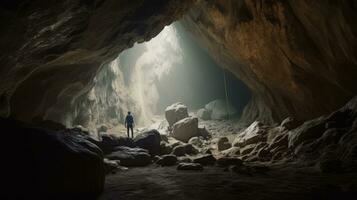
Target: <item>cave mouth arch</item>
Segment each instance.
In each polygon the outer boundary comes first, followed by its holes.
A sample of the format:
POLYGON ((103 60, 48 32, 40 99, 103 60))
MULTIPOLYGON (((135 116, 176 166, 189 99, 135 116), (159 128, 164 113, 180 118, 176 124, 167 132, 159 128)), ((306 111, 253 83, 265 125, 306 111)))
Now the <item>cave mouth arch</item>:
MULTIPOLYGON (((349 1, 303 0, 293 1, 225 0, 142 0, 129 1, 107 0, 73 0, 69 1, 47 0, 6 0, 0 2, 0 120, 3 152, 2 175, 5 196, 16 199, 29 199, 48 195, 60 199, 79 199, 75 198, 62 198, 56 194, 69 193, 76 197, 87 195, 92 198, 103 192, 105 174, 118 165, 117 159, 123 165, 150 165, 157 159, 155 151, 163 150, 165 158, 175 159, 168 149, 182 157, 189 151, 195 153, 187 138, 170 147, 170 141, 161 149, 161 142, 166 138, 155 131, 145 132, 143 139, 155 137, 155 148, 139 142, 103 134, 100 140, 95 140, 84 127, 72 127, 74 120, 90 122, 94 119, 116 118, 118 114, 113 102, 117 99, 122 100, 120 106, 131 106, 123 97, 130 94, 114 95, 109 98, 95 98, 98 94, 106 96, 112 88, 106 77, 116 75, 115 70, 98 73, 103 64, 113 60, 119 53, 138 42, 149 40, 159 33, 164 26, 184 17, 192 22, 189 29, 206 45, 210 55, 220 57, 225 66, 248 85, 254 93, 245 113, 249 122, 267 119, 263 122, 252 122, 249 127, 236 132, 223 120, 207 128, 214 138, 204 138, 199 153, 177 167, 204 170, 197 173, 176 173, 175 167, 136 168, 130 171, 107 177, 106 188, 116 190, 103 195, 113 195, 125 199, 155 197, 190 199, 235 199, 239 198, 272 199, 340 198, 349 199, 351 194, 356 196, 356 176, 357 128, 357 98, 350 100, 357 93, 356 34, 356 3, 349 1), (107 105, 108 109, 101 112, 97 102, 107 105), (145 157, 136 160, 132 153, 145 157), (217 129, 223 132, 228 134, 214 134, 217 129), (216 151, 204 148, 212 145, 216 151), (91 89, 93 85, 99 88, 96 92, 91 89), (275 169, 281 164, 284 170, 275 169), (137 146, 144 148, 139 150, 132 148, 137 146), (107 160, 110 153, 113 160, 107 160), (208 166, 213 163, 220 167, 208 166), (35 124, 23 123, 17 120, 35 124)), ((202 128, 195 126, 195 133, 208 133, 202 128)), ((200 146, 201 138, 197 137, 195 145, 200 146)), ((99 128, 105 132, 105 124, 99 128)), ((179 133, 189 133, 185 130, 179 133)))
POLYGON ((191 34, 186 31, 184 26, 181 21, 177 21, 166 27, 155 37, 148 41, 141 43, 137 43, 131 48, 124 50, 115 60, 104 66, 95 79, 95 84, 88 94, 86 98, 92 98, 93 103, 80 108, 74 123, 87 127, 96 127, 90 123, 100 124, 123 123, 126 112, 130 110, 136 116, 138 124, 142 125, 150 126, 156 115, 163 115, 166 107, 177 102, 181 102, 187 106, 191 112, 195 112, 209 103, 216 100, 227 101, 234 110, 231 117, 233 119, 238 120, 242 113, 243 109, 250 99, 250 92, 248 88, 232 74, 228 71, 221 67, 214 60, 195 40, 191 34), (91 110, 91 116, 82 116, 88 114, 82 109, 87 109, 91 110), (81 122, 81 118, 92 119, 81 122), (225 87, 227 91, 227 98, 226 96, 225 87))

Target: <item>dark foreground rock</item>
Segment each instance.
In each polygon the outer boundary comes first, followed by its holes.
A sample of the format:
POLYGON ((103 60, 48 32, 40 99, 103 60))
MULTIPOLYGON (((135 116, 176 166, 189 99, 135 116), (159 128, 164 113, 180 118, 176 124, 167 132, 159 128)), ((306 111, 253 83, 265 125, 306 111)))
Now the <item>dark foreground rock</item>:
POLYGON ((105 157, 111 160, 120 160, 120 164, 123 166, 129 167, 138 166, 145 166, 151 164, 151 157, 147 150, 139 148, 133 148, 122 146, 115 148, 115 151, 105 157))
POLYGON ((198 171, 203 170, 203 166, 201 164, 197 163, 181 163, 177 166, 177 170, 200 170, 198 171))
POLYGON ((69 132, 55 132, 43 129, 34 128, 22 123, 6 119, 0 118, 2 141, 1 147, 5 152, 2 157, 1 172, 2 190, 1 195, 2 199, 38 199, 64 199, 85 198, 89 199, 94 198, 102 192, 105 177, 102 151, 95 145, 79 136, 74 135, 69 132))
POLYGON ((134 145, 141 148, 148 150, 151 155, 159 155, 160 153, 160 147, 161 137, 160 133, 156 130, 150 130, 139 135, 134 138, 134 145))
POLYGON ((173 155, 164 155, 163 157, 158 160, 157 160, 156 164, 163 166, 172 166, 176 164, 177 162, 177 157, 173 155))

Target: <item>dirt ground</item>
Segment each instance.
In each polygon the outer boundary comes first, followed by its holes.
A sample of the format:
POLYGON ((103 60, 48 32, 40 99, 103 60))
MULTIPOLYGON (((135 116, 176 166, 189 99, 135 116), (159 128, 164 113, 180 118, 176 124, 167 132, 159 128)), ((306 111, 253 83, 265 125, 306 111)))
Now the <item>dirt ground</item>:
POLYGON ((251 176, 228 171, 217 167, 205 167, 203 171, 177 171, 175 167, 157 167, 153 165, 152 166, 139 168, 132 168, 125 171, 120 171, 115 174, 111 174, 106 177, 105 190, 100 198, 102 200, 114 199, 127 200, 149 200, 153 199, 158 200, 233 200, 242 199, 244 200, 275 199, 357 199, 357 174, 346 173, 344 174, 324 174, 317 172, 312 169, 300 168, 275 168, 264 174, 254 174, 251 176))

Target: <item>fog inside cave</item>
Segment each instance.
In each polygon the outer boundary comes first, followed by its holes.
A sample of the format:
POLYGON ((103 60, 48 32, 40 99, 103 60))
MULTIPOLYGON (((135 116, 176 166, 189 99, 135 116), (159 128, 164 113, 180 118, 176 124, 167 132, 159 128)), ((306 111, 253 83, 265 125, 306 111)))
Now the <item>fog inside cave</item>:
POLYGON ((162 114, 167 106, 177 102, 181 102, 186 105, 191 111, 199 109, 211 101, 218 99, 226 99, 225 93, 224 76, 226 81, 228 101, 237 109, 239 116, 250 98, 250 91, 243 83, 227 70, 220 66, 215 61, 192 37, 179 22, 176 22, 166 27, 154 38, 149 41, 141 43, 136 43, 133 47, 122 52, 118 57, 111 65, 116 65, 123 73, 125 86, 141 110, 140 117, 140 121, 142 125, 149 125, 151 119, 153 115, 162 114))

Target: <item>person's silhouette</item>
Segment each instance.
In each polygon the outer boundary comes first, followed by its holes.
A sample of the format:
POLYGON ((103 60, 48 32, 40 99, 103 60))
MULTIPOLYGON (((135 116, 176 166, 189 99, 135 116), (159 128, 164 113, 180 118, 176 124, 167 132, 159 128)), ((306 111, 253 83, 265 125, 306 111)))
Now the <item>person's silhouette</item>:
POLYGON ((133 116, 132 116, 130 111, 129 111, 125 119, 125 126, 127 129, 127 134, 130 139, 129 130, 130 129, 132 134, 132 138, 134 137, 133 128, 134 124, 134 120, 133 116))

